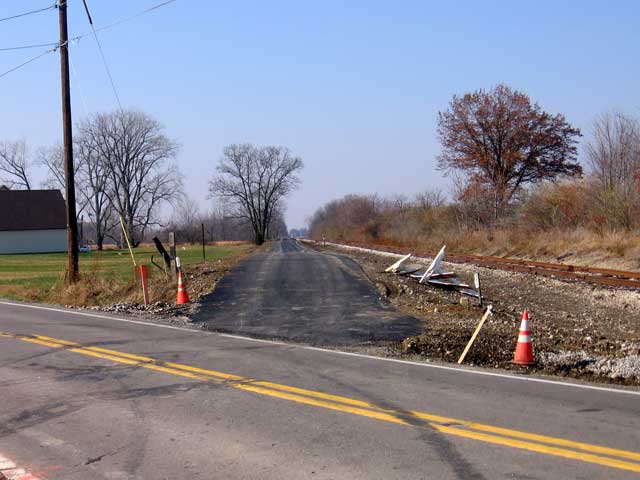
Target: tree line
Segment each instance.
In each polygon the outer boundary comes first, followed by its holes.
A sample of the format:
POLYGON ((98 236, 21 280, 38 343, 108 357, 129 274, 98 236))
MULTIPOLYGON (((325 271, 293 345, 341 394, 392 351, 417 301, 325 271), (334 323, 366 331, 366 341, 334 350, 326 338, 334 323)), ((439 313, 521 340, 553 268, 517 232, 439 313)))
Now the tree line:
MULTIPOLYGON (((300 184, 298 174, 302 167, 302 160, 282 146, 255 146, 250 143, 225 146, 210 185, 210 198, 218 200, 210 213, 201 213, 197 203, 184 193, 184 177, 176 163, 180 145, 167 135, 163 126, 148 114, 135 110, 118 110, 113 112, 93 114, 78 122, 74 129, 73 147, 78 219, 89 217, 90 234, 100 251, 108 238, 123 247, 122 225, 132 245, 137 246, 152 234, 168 230, 175 230, 183 241, 194 242, 201 239, 204 228, 206 241, 251 239, 259 244, 272 237, 286 235, 286 225, 284 221, 285 197, 300 184), (163 222, 163 208, 167 207, 174 212, 163 222)), ((64 191, 65 180, 62 145, 40 147, 31 155, 25 140, 0 142, 0 181, 11 188, 33 189, 32 168, 35 163, 46 168, 47 176, 43 186, 64 191)))
POLYGON ((411 243, 420 236, 438 235, 442 239, 471 231, 516 228, 539 230, 585 228, 596 232, 640 229, 640 119, 617 110, 599 115, 594 121, 580 161, 578 147, 581 131, 570 124, 563 115, 546 112, 524 93, 500 85, 490 90, 481 90, 453 97, 446 110, 439 112, 437 133, 441 146, 437 167, 453 178, 453 188, 449 199, 439 190, 428 190, 411 198, 402 194, 386 198, 375 195, 349 195, 328 203, 316 211, 310 220, 310 234, 317 238, 324 236, 335 239, 411 243))
MULTIPOLYGON (((165 226, 155 233, 162 236, 169 232, 174 232, 178 239, 182 242, 193 244, 201 242, 203 237, 205 242, 232 241, 255 241, 255 232, 252 225, 244 219, 235 215, 232 207, 226 203, 218 202, 208 211, 202 210, 197 202, 187 196, 183 196, 181 200, 177 203, 165 226)), ((274 238, 287 236, 287 226, 282 212, 278 212, 271 220, 268 238, 274 238)))

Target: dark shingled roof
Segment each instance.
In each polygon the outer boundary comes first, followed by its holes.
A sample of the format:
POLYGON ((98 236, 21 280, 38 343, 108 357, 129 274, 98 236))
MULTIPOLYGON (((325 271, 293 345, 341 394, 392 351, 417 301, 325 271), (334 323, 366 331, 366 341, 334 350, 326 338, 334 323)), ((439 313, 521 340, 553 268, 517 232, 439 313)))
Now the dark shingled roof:
POLYGON ((66 229, 66 209, 65 202, 59 190, 0 190, 0 231, 34 230, 53 229, 66 229))

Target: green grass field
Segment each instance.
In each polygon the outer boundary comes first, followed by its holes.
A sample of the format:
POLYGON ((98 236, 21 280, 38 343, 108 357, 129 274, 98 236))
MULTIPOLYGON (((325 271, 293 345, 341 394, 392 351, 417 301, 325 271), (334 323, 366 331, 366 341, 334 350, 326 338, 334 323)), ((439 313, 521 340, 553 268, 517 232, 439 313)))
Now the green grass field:
MULTIPOLYGON (((50 301, 57 290, 63 287, 67 258, 66 253, 54 253, 52 254, 34 254, 0 255, 0 298, 19 300, 42 301, 50 301)), ((133 265, 129 250, 106 250, 101 252, 80 253, 80 270, 82 278, 115 283, 129 282, 133 275, 132 271, 133 265)), ((239 245, 209 245, 205 247, 206 261, 214 261, 241 252, 250 246, 241 244, 239 245)), ((157 264, 162 264, 160 254, 152 247, 134 248, 135 263, 148 265, 152 272, 157 270, 151 263, 151 255, 157 264)), ((185 266, 202 262, 202 246, 178 246, 177 254, 185 266)))

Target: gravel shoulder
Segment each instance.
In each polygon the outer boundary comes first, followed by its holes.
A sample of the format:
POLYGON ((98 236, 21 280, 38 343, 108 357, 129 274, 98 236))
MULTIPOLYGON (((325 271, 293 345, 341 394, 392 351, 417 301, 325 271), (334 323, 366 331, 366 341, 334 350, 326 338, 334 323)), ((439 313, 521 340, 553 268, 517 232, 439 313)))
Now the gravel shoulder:
MULTIPOLYGON (((628 385, 640 385, 640 292, 607 288, 578 283, 572 283, 530 274, 510 272, 462 264, 448 264, 461 278, 471 282, 474 272, 480 273, 485 303, 494 305, 494 313, 485 324, 465 360, 466 364, 515 370, 524 370, 512 364, 513 355, 522 311, 528 309, 530 316, 530 327, 537 364, 526 371, 628 385)), ((385 273, 384 269, 400 256, 383 252, 364 251, 353 247, 325 246, 314 244, 313 248, 346 254, 359 263, 377 288, 380 295, 402 312, 424 321, 424 332, 393 347, 394 354, 455 363, 482 317, 483 310, 475 299, 464 297, 457 292, 420 284, 410 278, 385 273)), ((430 259, 412 259, 412 263, 428 263, 430 259)))

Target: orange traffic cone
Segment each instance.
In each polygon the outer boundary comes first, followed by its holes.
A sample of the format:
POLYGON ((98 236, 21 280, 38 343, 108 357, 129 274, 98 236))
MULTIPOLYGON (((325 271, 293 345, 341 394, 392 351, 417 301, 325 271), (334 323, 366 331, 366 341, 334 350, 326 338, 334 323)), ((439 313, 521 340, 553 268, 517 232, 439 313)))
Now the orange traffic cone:
POLYGON ((178 272, 178 286, 176 304, 179 305, 187 303, 190 301, 188 295, 185 284, 183 278, 183 274, 180 269, 178 272))
POLYGON ((534 363, 534 359, 531 339, 528 324, 529 317, 527 311, 525 310, 522 315, 522 319, 517 342, 514 358, 514 363, 521 365, 530 365, 534 363))

